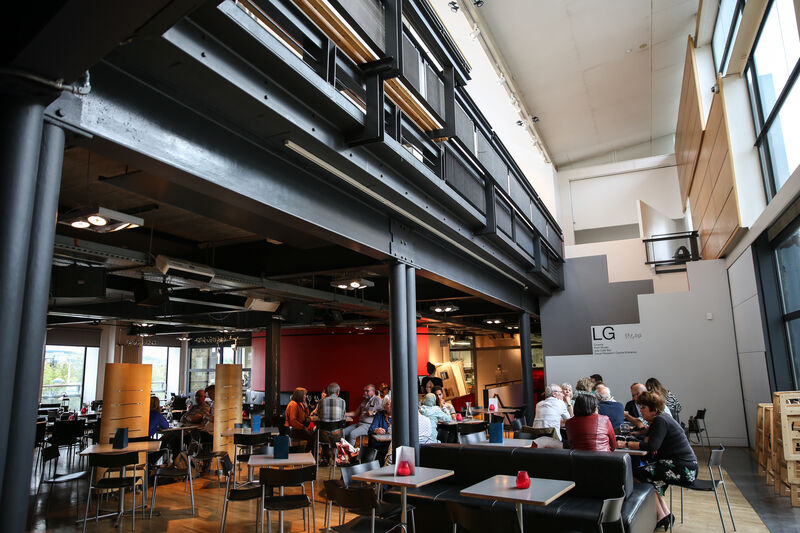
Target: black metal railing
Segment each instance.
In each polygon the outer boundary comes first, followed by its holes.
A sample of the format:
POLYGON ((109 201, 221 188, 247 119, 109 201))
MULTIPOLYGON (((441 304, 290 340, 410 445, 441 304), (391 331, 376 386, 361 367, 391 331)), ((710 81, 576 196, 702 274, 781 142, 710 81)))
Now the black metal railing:
POLYGON ((657 273, 661 273, 685 271, 687 262, 700 260, 698 241, 699 236, 697 231, 685 231, 665 234, 657 234, 642 240, 645 246, 646 256, 645 264, 654 266, 657 273))

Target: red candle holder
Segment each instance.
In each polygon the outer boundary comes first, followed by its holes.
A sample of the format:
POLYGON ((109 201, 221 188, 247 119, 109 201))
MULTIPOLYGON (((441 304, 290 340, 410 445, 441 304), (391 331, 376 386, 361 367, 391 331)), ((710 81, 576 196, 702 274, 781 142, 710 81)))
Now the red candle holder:
POLYGON ((456 420, 459 422, 463 421, 463 418, 461 414, 456 414, 456 420))
POLYGON ((399 462, 397 469, 397 476, 408 476, 411 474, 411 470, 409 462, 404 460, 399 462))
POLYGON ((490 404, 489 407, 489 411, 495 411, 496 408, 494 404, 490 404))
POLYGON ((519 489, 526 489, 530 487, 530 479, 529 475, 527 471, 518 471, 516 482, 516 487, 519 489))

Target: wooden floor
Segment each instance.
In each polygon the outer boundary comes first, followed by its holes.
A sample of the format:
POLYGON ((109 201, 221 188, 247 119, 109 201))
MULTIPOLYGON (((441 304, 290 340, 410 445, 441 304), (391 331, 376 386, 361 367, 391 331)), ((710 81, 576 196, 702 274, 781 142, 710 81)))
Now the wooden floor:
MULTIPOLYGON (((189 492, 184 493, 184 483, 175 483, 159 487, 155 510, 160 516, 142 520, 139 512, 136 521, 136 532, 219 532, 224 490, 217 486, 216 477, 207 473, 201 478, 195 480, 196 514, 191 516, 189 492)), ((74 484, 56 488, 50 499, 49 512, 45 512, 47 493, 41 494, 37 500, 32 496, 32 510, 29 514, 29 531, 40 531, 74 532, 81 530, 74 523, 76 516, 74 484)), ((675 531, 688 532, 701 532, 722 531, 713 492, 703 493, 684 490, 684 523, 680 524, 679 490, 675 490, 673 496, 673 512, 676 516, 675 531)), ((768 530, 733 482, 726 477, 728 489, 738 532, 764 532, 768 530)), ((226 532, 255 531, 256 503, 252 502, 233 502, 229 505, 226 532)), ((96 532, 130 531, 130 517, 126 516, 121 529, 117 530, 110 519, 101 520, 96 524, 92 519, 87 526, 87 531, 96 532)), ((304 530, 301 512, 286 512, 286 531, 298 532, 304 530)), ((323 530, 324 500, 317 495, 316 502, 317 528, 323 530)), ((719 493, 728 531, 732 531, 723 494, 719 493)), ((85 484, 81 484, 80 498, 81 505, 81 517, 85 501, 85 484)), ((320 471, 320 479, 327 479, 330 471, 323 467, 320 471)), ((273 530, 277 531, 277 513, 272 513, 273 530)), ((700 478, 708 478, 708 472, 701 466, 700 478)), ((316 488, 318 493, 322 488, 321 481, 316 488)), ((705 464, 705 460, 700 456, 700 465, 705 464)), ((126 500, 126 508, 130 505, 129 496, 126 500)), ((32 493, 36 488, 36 484, 32 482, 32 493)))

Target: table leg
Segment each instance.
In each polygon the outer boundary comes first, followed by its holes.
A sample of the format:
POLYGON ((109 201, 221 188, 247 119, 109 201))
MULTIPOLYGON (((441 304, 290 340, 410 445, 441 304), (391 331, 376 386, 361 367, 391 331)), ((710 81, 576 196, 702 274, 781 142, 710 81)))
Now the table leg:
POLYGON ((407 487, 403 486, 401 488, 401 523, 405 525, 407 522, 407 487))
POLYGON ((522 503, 516 503, 515 506, 516 506, 517 516, 520 528, 520 533, 524 533, 523 517, 522 510, 522 503))
MULTIPOLYGON (((279 529, 280 533, 284 533, 284 515, 283 511, 279 511, 279 529)), ((284 488, 282 485, 279 489, 279 494, 282 498, 284 495, 284 488)))

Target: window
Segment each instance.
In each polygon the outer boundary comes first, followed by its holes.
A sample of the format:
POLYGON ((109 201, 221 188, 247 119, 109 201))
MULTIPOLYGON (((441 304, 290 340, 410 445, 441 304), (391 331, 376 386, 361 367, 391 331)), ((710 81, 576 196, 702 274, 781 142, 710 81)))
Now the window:
POLYGON ((179 370, 180 348, 175 347, 155 346, 143 346, 142 363, 152 365, 151 390, 151 394, 160 398, 164 401, 166 401, 170 392, 178 392, 178 388, 177 377, 179 370))
POLYGON ((732 48, 739 25, 744 4, 744 0, 721 0, 712 39, 712 49, 716 71, 722 73, 727 66, 728 61, 730 57, 730 49, 732 48))
POLYGON ((252 346, 240 346, 237 350, 237 362, 241 364, 242 368, 243 390, 249 390, 251 387, 251 376, 252 354, 252 346))
POLYGON ((790 365, 794 375, 794 383, 800 383, 800 220, 796 222, 776 240, 775 253, 783 311, 783 320, 785 324, 790 360, 790 365))
POLYGON ((216 364, 242 364, 243 389, 249 389, 251 372, 252 356, 252 346, 238 346, 235 352, 232 347, 220 347, 204 348, 196 347, 190 348, 190 353, 188 373, 189 377, 187 381, 189 385, 187 393, 191 394, 195 391, 204 388, 215 381, 216 364))
POLYGON ((800 94, 795 89, 795 82, 800 66, 800 41, 793 0, 772 0, 762 23, 746 72, 747 79, 750 91, 757 136, 756 145, 760 153, 767 197, 771 199, 788 179, 800 163, 800 94))
POLYGON ((85 361, 87 348, 82 346, 63 346, 47 345, 45 351, 41 403, 60 403, 63 397, 67 397, 69 401, 69 410, 76 410, 80 408, 82 399, 85 361))
POLYGON ((475 384, 474 347, 474 336, 465 336, 458 340, 451 338, 449 344, 450 362, 461 361, 463 364, 466 383, 470 392, 474 391, 475 384))

